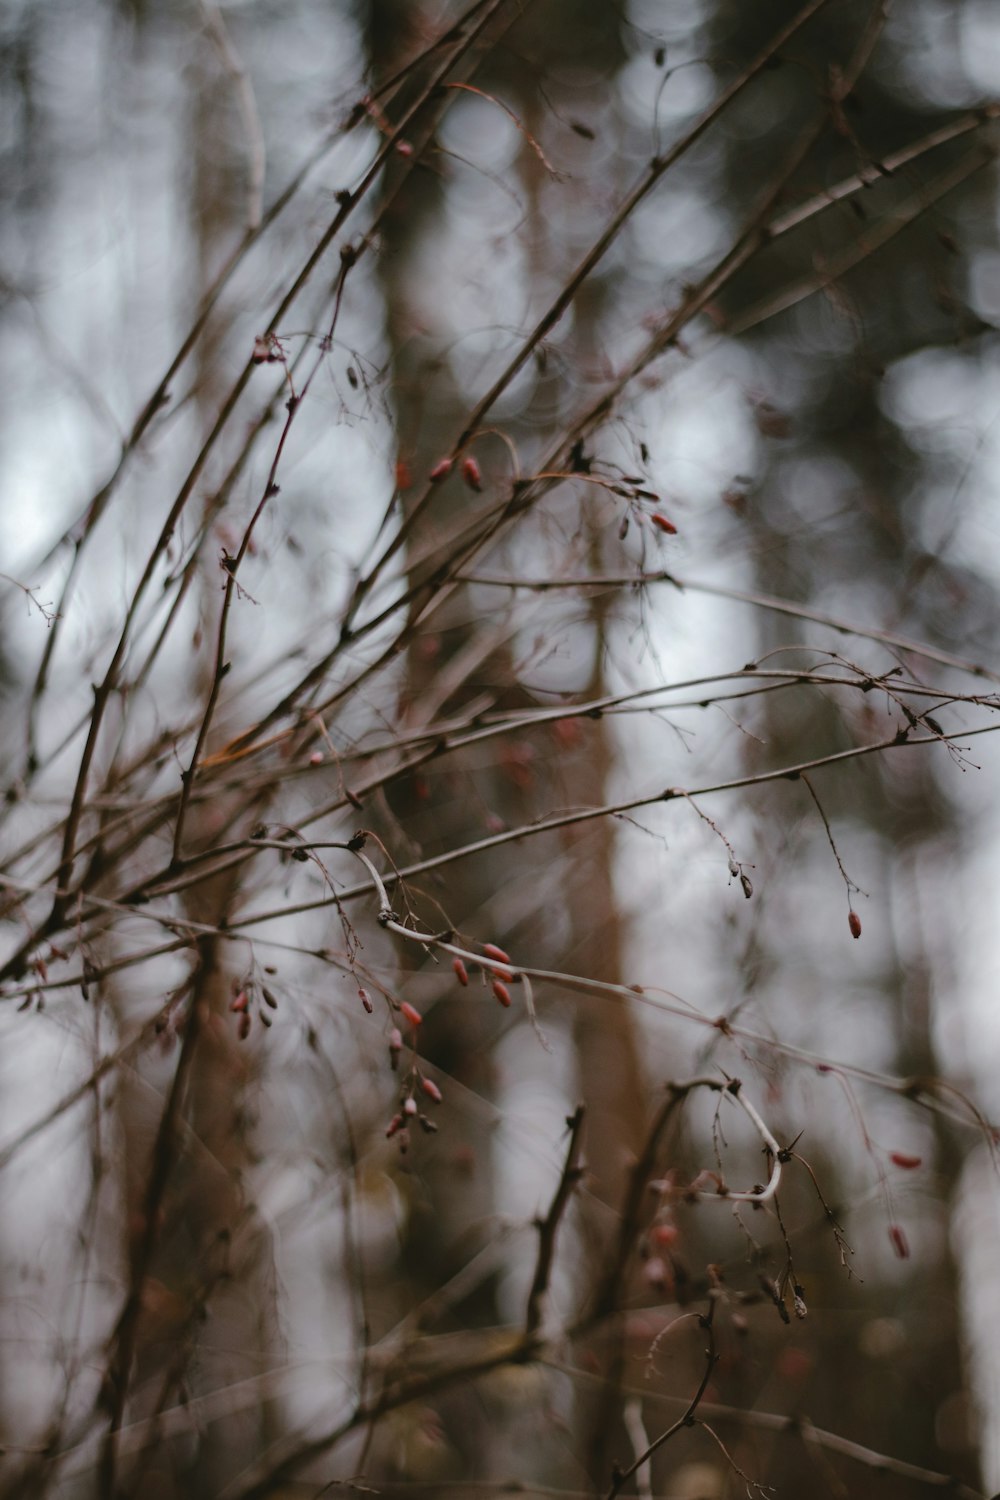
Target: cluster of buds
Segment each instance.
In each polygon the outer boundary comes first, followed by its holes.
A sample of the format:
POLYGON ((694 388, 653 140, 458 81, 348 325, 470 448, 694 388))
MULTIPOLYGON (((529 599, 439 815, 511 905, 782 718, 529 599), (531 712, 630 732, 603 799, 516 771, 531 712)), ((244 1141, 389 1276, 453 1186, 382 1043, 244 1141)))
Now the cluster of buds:
POLYGON ((641 526, 646 520, 663 535, 672 536, 677 534, 678 527, 661 509, 644 510, 644 504, 660 505, 662 497, 647 487, 641 475, 622 475, 620 482, 609 484, 610 493, 621 496, 626 502, 625 512, 619 526, 618 537, 623 541, 628 534, 631 517, 641 526))
MULTIPOLYGON (((481 469, 476 459, 470 455, 463 459, 461 466, 461 477, 467 487, 477 493, 482 492, 483 486, 481 469)), ((455 460, 451 457, 443 457, 434 464, 429 473, 430 482, 437 484, 442 483, 450 475, 454 468, 455 460)))
POLYGON ((257 365, 265 363, 286 363, 286 356, 279 340, 274 333, 255 336, 252 355, 252 362, 257 365))
MULTIPOLYGON (((511 965, 510 957, 504 950, 492 943, 484 943, 482 947, 483 957, 493 961, 483 967, 484 979, 488 981, 496 999, 505 1009, 512 1005, 512 995, 508 987, 515 977, 512 967, 499 967, 511 965)), ((459 956, 453 959, 453 971, 459 983, 464 987, 469 986, 470 978, 466 963, 459 956)))
MULTIPOLYGON (((390 1031, 388 1041, 390 1064, 393 1071, 397 1071, 404 1043, 400 1028, 395 1026, 390 1031)), ((397 1008, 402 1019, 409 1023, 415 1033, 424 1020, 422 1015, 409 1001, 401 1001, 397 1008)), ((365 991, 360 992, 365 1009, 369 1010, 371 1002, 365 991)))
POLYGON ((255 1014, 266 1030, 272 1026, 273 1017, 267 1012, 277 1010, 278 1002, 274 994, 266 985, 256 982, 252 976, 233 979, 232 986, 232 996, 229 1006, 230 1012, 238 1017, 237 1033, 240 1040, 247 1040, 255 1014))
POLYGON ((417 1090, 437 1105, 442 1102, 442 1093, 435 1082, 414 1069, 401 1096, 399 1109, 390 1121, 385 1133, 387 1139, 396 1139, 401 1154, 407 1154, 411 1141, 411 1129, 415 1123, 427 1134, 435 1134, 438 1129, 438 1125, 422 1111, 416 1097, 417 1090))
POLYGON ((668 1212, 661 1211, 640 1242, 639 1249, 642 1260, 642 1278, 646 1285, 670 1297, 676 1294, 678 1280, 686 1280, 686 1274, 675 1258, 674 1249, 680 1237, 680 1232, 668 1212))

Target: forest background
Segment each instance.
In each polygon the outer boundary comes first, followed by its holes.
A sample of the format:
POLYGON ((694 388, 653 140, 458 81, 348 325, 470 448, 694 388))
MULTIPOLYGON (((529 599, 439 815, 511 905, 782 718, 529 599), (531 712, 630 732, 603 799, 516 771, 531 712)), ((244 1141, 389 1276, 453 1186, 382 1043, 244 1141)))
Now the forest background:
POLYGON ((4 1, 0 8, 2 87, 2 714, 0 1224, 0 1493, 37 1496, 582 1495, 718 1500, 733 1494, 987 1495, 1000 1486, 996 980, 999 409, 996 148, 1000 15, 983 0, 501 0, 154 4, 151 0, 4 1))

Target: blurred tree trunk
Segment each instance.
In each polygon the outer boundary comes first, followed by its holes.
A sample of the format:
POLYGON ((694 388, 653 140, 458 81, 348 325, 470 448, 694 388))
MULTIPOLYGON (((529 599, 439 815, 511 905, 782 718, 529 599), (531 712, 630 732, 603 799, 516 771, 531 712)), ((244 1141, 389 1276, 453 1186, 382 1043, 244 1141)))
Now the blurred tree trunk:
MULTIPOLYGON (((738 529, 751 562, 748 587, 822 609, 837 589, 844 600, 863 600, 864 622, 944 646, 977 638, 987 625, 982 587, 921 551, 920 460, 882 411, 882 377, 890 363, 924 347, 961 340, 978 322, 963 304, 952 232, 959 202, 983 191, 975 178, 857 269, 750 338, 770 385, 755 411, 762 444, 761 468, 738 529)), ((847 960, 873 949, 863 981, 877 995, 896 1051, 879 1063, 906 1078, 929 1079, 941 1071, 933 1040, 935 983, 949 972, 949 958, 935 951, 932 921, 916 944, 917 961, 904 962, 920 919, 906 911, 930 913, 943 891, 948 819, 932 758, 872 757, 844 771, 817 772, 813 782, 848 872, 879 898, 877 918, 854 896, 865 930, 855 951, 848 936, 844 889, 819 814, 803 787, 800 808, 820 875, 811 896, 818 937, 808 948, 767 927, 755 936, 770 984, 782 985, 786 962, 814 961, 823 946, 822 925, 844 938, 847 960), (876 858, 859 874, 860 847, 876 858), (896 912, 895 931, 873 930, 896 912)), ((810 1300, 823 1307, 823 1326, 801 1401, 812 1420, 866 1433, 864 1442, 975 1481, 976 1455, 946 1416, 963 1386, 956 1288, 945 1200, 933 1229, 922 1232, 920 1263, 902 1294, 897 1278, 886 1284, 870 1266, 860 1266, 862 1322, 832 1315, 845 1298, 846 1282, 831 1248, 824 1280, 813 1279, 810 1300), (904 1373, 889 1400, 864 1331, 880 1319, 897 1330, 904 1373)), ((794 54, 766 80, 780 106, 754 142, 754 160, 780 161, 818 107, 829 109, 828 130, 785 196, 789 202, 872 163, 903 140, 917 139, 952 116, 914 91, 896 89, 891 32, 879 40, 879 68, 868 68, 840 113, 818 96, 810 78, 836 77, 874 11, 861 4, 831 7, 798 41, 794 54)), ((834 212, 804 243, 793 236, 744 274, 722 304, 723 327, 773 288, 834 260, 839 246, 865 242, 866 203, 834 212)), ((780 695, 770 696, 756 728, 767 743, 767 762, 798 761, 863 738, 867 725, 829 693, 789 709, 780 695)), ((716 49, 738 66, 795 7, 790 1, 751 8, 719 0, 714 31, 716 49)), ((773 1453, 767 1482, 794 1490, 815 1481, 815 1466, 805 1449, 786 1444, 773 1453)), ((733 137, 723 185, 727 203, 748 207, 747 187, 758 190, 737 132, 733 137)), ((817 1142, 802 1147, 839 1188, 850 1235, 849 1203, 858 1186, 836 1152, 817 1142)), ((808 630, 801 638, 880 660, 884 671, 900 664, 926 678, 923 662, 808 630)), ((956 1184, 956 1141, 936 1114, 937 1171, 956 1184)), ((784 623, 758 613, 757 659, 789 638, 784 623)), ((780 806, 769 793, 759 799, 760 812, 783 822, 794 816, 787 791, 780 806)), ((743 105, 749 125, 759 94, 743 105)), ((756 745, 746 753, 753 766, 762 764, 756 745)), ((985 609, 995 629, 995 603, 985 609)), ((887 721, 879 704, 879 733, 887 721)))
MULTIPOLYGON (((489 862, 466 863, 434 891, 448 922, 505 946, 528 963, 616 980, 620 977, 621 920, 612 882, 614 828, 604 822, 493 855, 489 862), (538 883, 545 902, 514 930, 486 925, 497 890, 520 881, 538 883), (560 883, 543 879, 548 864, 566 872, 560 883)), ((614 750, 606 724, 588 723, 583 745, 554 746, 551 733, 527 728, 520 742, 494 764, 468 759, 441 780, 418 775, 407 796, 392 799, 402 830, 427 854, 484 834, 484 814, 509 826, 541 816, 554 805, 602 805, 607 799, 614 750), (476 797, 462 798, 465 777, 475 782, 476 797)), ((418 264, 429 238, 447 235, 448 158, 442 156, 437 180, 433 156, 392 205, 381 262, 386 290, 401 456, 418 487, 463 426, 472 397, 455 385, 434 329, 420 326, 418 264)), ((587 1100, 585 1227, 580 1247, 588 1277, 599 1263, 620 1197, 622 1174, 641 1140, 644 1093, 634 1021, 626 1005, 604 997, 574 996, 572 1029, 577 1097, 587 1100)), ((532 85, 560 66, 607 81, 622 58, 618 19, 604 4, 536 5, 474 75, 474 85, 513 109, 528 139, 545 148, 552 107, 532 85)), ((455 1178, 455 1143, 440 1142, 432 1159, 421 1141, 424 1208, 413 1215, 400 1267, 410 1284, 399 1292, 402 1305, 448 1280, 486 1239, 497 1205, 488 1127, 470 1120, 463 1128, 464 1177, 455 1178)), ((458 590, 433 619, 433 637, 419 636, 409 652, 404 700, 411 715, 423 721, 422 704, 453 712, 475 701, 500 710, 538 705, 536 696, 519 682, 513 641, 500 637, 492 649, 476 649, 476 604, 467 590, 458 590), (438 688, 466 653, 471 669, 443 702, 438 688)), ((492 1055, 505 1013, 444 999, 433 1008, 421 1030, 421 1050, 437 1066, 487 1099, 497 1090, 492 1055)), ((537 302, 537 289, 556 284, 575 252, 546 213, 539 153, 524 149, 521 176, 526 209, 517 234, 526 247, 527 301, 537 302)), ((419 11, 396 0, 372 4, 370 35, 376 80, 398 68, 419 28, 419 11)), ((597 600, 579 626, 580 648, 594 663, 580 685, 583 699, 605 692, 604 660, 613 623, 597 600)), ((584 372, 596 356, 603 296, 587 287, 575 302, 573 359, 584 372)), ((558 434, 561 412, 556 402, 551 426, 514 416, 502 423, 527 464, 558 434)), ((591 1446, 596 1478, 611 1472, 603 1440, 593 1443, 593 1402, 583 1398, 576 1430, 580 1449, 591 1446)), ((497 1321, 495 1284, 489 1279, 454 1313, 468 1323, 497 1321)), ((452 482, 423 521, 424 537, 453 517, 469 498, 452 482)), ((574 493, 578 528, 592 557, 598 548, 587 496, 574 493)), ((474 1442, 464 1436, 483 1476, 489 1471, 490 1436, 477 1425, 474 1442)), ((508 1474, 516 1460, 508 1449, 495 1454, 508 1474)), ((503 473, 485 471, 484 485, 504 483, 503 473)))
MULTIPOLYGON (((116 1374, 128 1383, 127 1421, 153 1418, 166 1407, 228 1388, 264 1369, 273 1339, 273 1261, 269 1233, 247 1198, 247 1178, 254 1160, 256 1047, 240 1038, 243 1017, 229 1008, 245 977, 232 963, 241 950, 208 934, 200 940, 184 1002, 176 1008, 180 1033, 163 1090, 163 1064, 156 1058, 124 1076, 117 1095, 125 1165, 130 1280, 142 1308, 129 1333, 133 1363, 116 1374), (151 1183, 160 1172, 163 1179, 149 1224, 151 1183), (163 1123, 173 1107, 177 1112, 168 1130, 163 1123)), ((205 30, 189 74, 191 95, 189 143, 191 229, 200 300, 240 229, 244 200, 239 124, 234 119, 232 85, 205 30)), ((157 1440, 155 1422, 150 1442, 134 1463, 122 1465, 118 1494, 215 1496, 235 1470, 253 1461, 264 1444, 270 1408, 263 1403, 167 1442, 157 1440)), ((221 596, 216 547, 205 547, 198 580, 201 623, 194 643, 190 703, 204 707, 211 689, 221 596)), ((213 424, 225 385, 221 362, 228 317, 221 308, 208 320, 195 353, 194 395, 204 431, 213 424)), ((241 878, 238 870, 206 878, 186 891, 184 903, 194 922, 224 927, 231 917, 241 878)), ((193 802, 186 826, 185 854, 211 846, 238 808, 218 797, 193 802)), ((250 978, 245 1025, 252 1024, 255 990, 250 978)), ((124 1028, 131 1008, 123 991, 118 996, 124 1028)))

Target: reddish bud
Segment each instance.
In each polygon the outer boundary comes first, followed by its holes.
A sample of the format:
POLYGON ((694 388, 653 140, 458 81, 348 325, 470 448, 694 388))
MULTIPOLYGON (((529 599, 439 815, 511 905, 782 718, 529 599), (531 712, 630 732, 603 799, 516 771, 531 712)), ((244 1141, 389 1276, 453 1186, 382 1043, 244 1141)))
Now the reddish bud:
POLYGON ((402 1114, 396 1114, 392 1119, 386 1131, 386 1138, 392 1138, 402 1127, 404 1122, 402 1114))
POLYGON ((674 1244, 679 1239, 679 1231, 675 1225, 666 1223, 654 1225, 651 1234, 651 1238, 657 1245, 666 1246, 674 1244))
POLYGON ((912 1170, 918 1168, 922 1165, 922 1159, 920 1156, 912 1155, 900 1152, 892 1152, 890 1155, 890 1161, 897 1167, 904 1170, 912 1170))
POLYGON ((468 986, 469 982, 469 977, 467 969, 463 961, 459 958, 453 959, 453 966, 454 972, 459 982, 463 986, 468 986))
POLYGON ((502 963, 509 964, 511 961, 508 954, 503 950, 490 942, 483 945, 483 952, 485 956, 496 960, 502 963))
POLYGON ((572 719, 560 719, 552 722, 552 733, 562 746, 569 748, 575 747, 582 740, 582 728, 578 720, 572 719))
POLYGON ((323 763, 323 755, 321 751, 316 750, 309 756, 309 764, 313 766, 319 765, 323 763))
POLYGON ((481 471, 475 458, 469 456, 462 462, 462 477, 467 486, 475 492, 482 492, 482 480, 481 471))
POLYGON ((443 458, 431 469, 429 477, 431 481, 436 483, 444 480, 451 472, 453 465, 453 460, 450 458, 443 458))
POLYGON ((513 1001, 510 992, 505 984, 499 980, 494 980, 492 984, 492 990, 499 1002, 505 1007, 509 1007, 513 1001))
POLYGON ((899 1259, 908 1259, 910 1254, 908 1242, 904 1231, 899 1224, 891 1224, 888 1228, 889 1237, 895 1253, 899 1259))
POLYGON ((405 140, 399 140, 396 144, 395 149, 397 154, 405 158, 409 158, 413 156, 414 149, 411 143, 405 140))
POLYGON ((423 1018, 420 1012, 408 1002, 405 1001, 400 1004, 400 1011, 402 1015, 412 1026, 417 1027, 422 1023, 423 1018))
POLYGON ((260 364, 265 362, 269 362, 272 358, 270 343, 267 337, 263 336, 255 337, 252 355, 252 360, 254 364, 260 364))
POLYGON ((677 532, 677 527, 665 516, 659 512, 655 512, 650 515, 649 519, 653 525, 666 534, 674 536, 677 532))
POLYGON ((441 1091, 433 1081, 427 1078, 421 1078, 421 1085, 423 1092, 436 1103, 442 1102, 442 1095, 441 1091))
POLYGON ((403 1044, 402 1036, 398 1028, 394 1028, 390 1031, 389 1040, 390 1063, 394 1072, 398 1065, 398 1060, 403 1044))
POLYGON ((416 1115, 418 1107, 415 1100, 412 1096, 406 1098, 403 1104, 403 1113, 407 1116, 411 1117, 416 1115))
POLYGON ((814 1367, 814 1360, 807 1351, 793 1347, 789 1347, 782 1350, 777 1359, 777 1371, 782 1378, 792 1382, 801 1382, 811 1373, 814 1367))
POLYGON ((246 1011, 248 1007, 248 997, 245 991, 240 991, 233 999, 230 1003, 230 1011, 236 1013, 241 1013, 246 1011))
POLYGON ((358 994, 364 1009, 368 1015, 373 1014, 373 1003, 368 993, 363 987, 359 987, 358 994))
POLYGON ((854 939, 859 939, 861 935, 862 927, 861 921, 859 916, 853 909, 849 911, 849 926, 851 934, 854 939))

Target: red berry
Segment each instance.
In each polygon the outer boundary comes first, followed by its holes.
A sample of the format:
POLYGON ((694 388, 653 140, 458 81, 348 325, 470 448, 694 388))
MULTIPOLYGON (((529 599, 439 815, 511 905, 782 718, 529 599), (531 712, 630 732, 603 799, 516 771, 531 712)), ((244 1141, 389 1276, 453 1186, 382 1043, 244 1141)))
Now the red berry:
POLYGON ((417 1027, 422 1023, 423 1018, 420 1012, 408 1002, 405 1001, 400 1004, 400 1011, 402 1015, 412 1026, 417 1027))
POLYGON ((499 980, 494 980, 492 984, 492 988, 496 997, 504 1007, 509 1007, 513 1001, 510 992, 505 984, 499 980))
POLYGON ((475 458, 469 456, 462 463, 462 477, 467 486, 475 492, 482 492, 482 480, 481 471, 475 458))
POLYGON ((862 927, 861 921, 859 916, 853 909, 849 913, 849 926, 853 939, 859 939, 861 935, 862 927))
POLYGON ((675 535, 677 532, 677 527, 665 516, 659 512, 655 512, 650 515, 650 522, 663 532, 669 535, 675 535))
POLYGON ((920 1156, 912 1155, 900 1152, 892 1152, 890 1155, 890 1161, 900 1169, 911 1170, 918 1168, 922 1165, 922 1159, 920 1156))
POLYGON ((442 1102, 442 1095, 441 1091, 433 1081, 427 1078, 421 1078, 421 1085, 423 1092, 436 1103, 442 1102))
POLYGON ((453 466, 453 460, 450 458, 443 458, 431 469, 429 477, 432 482, 442 482, 450 473, 453 466))
POLYGON ((483 945, 484 955, 505 964, 509 964, 511 961, 508 954, 503 950, 490 942, 483 945))
POLYGON ((453 959, 453 966, 454 972, 460 984, 467 987, 469 981, 469 977, 467 969, 463 961, 459 958, 453 959))

